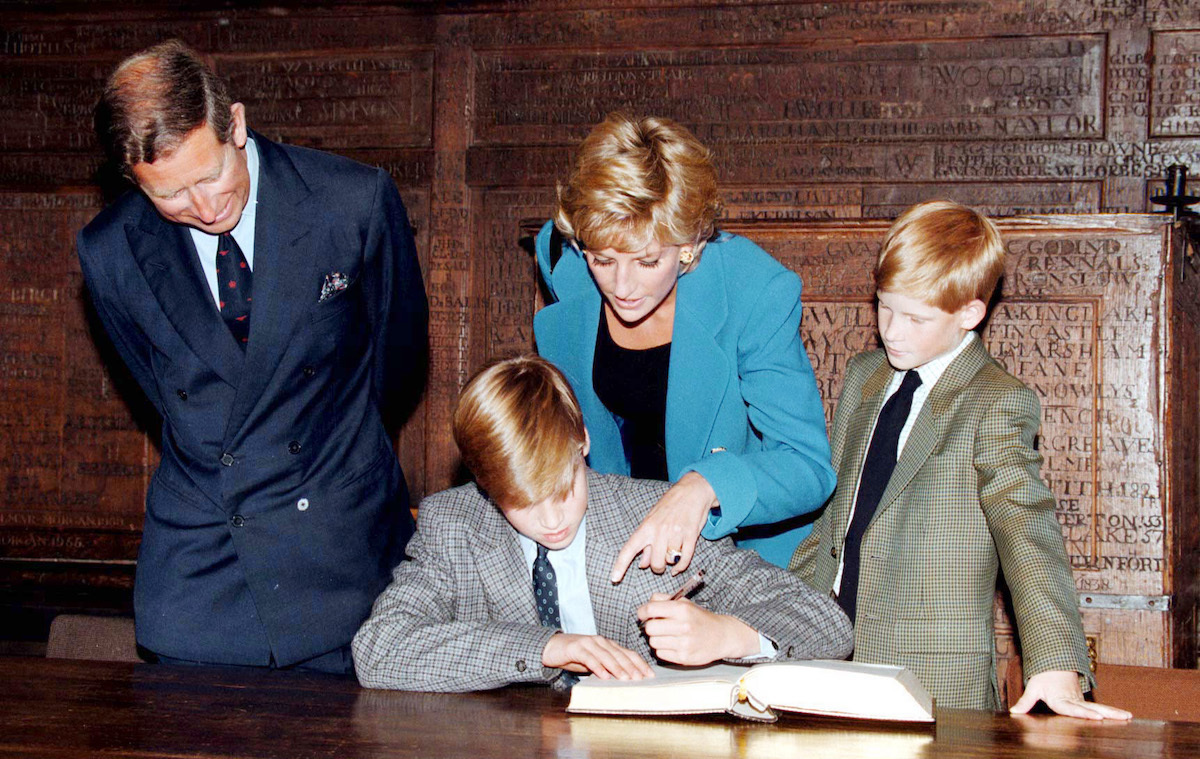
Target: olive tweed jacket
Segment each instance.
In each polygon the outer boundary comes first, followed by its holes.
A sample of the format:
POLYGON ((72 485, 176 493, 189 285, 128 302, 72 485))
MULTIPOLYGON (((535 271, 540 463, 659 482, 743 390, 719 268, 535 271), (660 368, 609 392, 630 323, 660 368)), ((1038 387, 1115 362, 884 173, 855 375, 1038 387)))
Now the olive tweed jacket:
MULTIPOLYGON (((1026 677, 1048 670, 1077 671, 1091 681, 1077 598, 1051 491, 1040 477, 1041 455, 1033 448, 1040 421, 1037 396, 995 362, 976 339, 949 366, 923 405, 862 543, 854 660, 904 665, 913 671, 942 707, 991 709, 1000 706, 995 671, 993 600, 1000 569, 1011 591, 1026 677)), ((883 351, 860 354, 850 362, 833 422, 832 451, 839 484, 809 537, 798 548, 789 567, 818 591, 831 591, 869 440, 893 373, 883 351)))

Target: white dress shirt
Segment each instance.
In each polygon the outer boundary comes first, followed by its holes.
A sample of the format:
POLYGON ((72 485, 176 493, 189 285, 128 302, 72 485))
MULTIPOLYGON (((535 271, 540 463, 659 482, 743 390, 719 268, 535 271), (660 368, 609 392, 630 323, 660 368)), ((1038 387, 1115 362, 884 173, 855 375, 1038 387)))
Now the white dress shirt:
MULTIPOLYGON (((901 456, 907 440, 923 406, 931 391, 949 366, 977 337, 975 331, 968 331, 956 348, 914 369, 921 379, 921 383, 914 392, 912 403, 908 416, 898 438, 897 459, 901 456)), ((899 388, 906 371, 894 371, 886 390, 884 405, 899 388)), ((833 592, 840 593, 844 556, 844 550, 839 558, 838 571, 833 584, 833 592)), ((857 504, 857 490, 854 505, 847 521, 847 532, 857 504)), ((868 441, 874 436, 874 423, 868 441)), ((862 474, 860 469, 858 483, 861 484, 862 474)))
MULTIPOLYGON (((564 632, 582 635, 597 635, 597 630, 587 581, 585 548, 586 542, 586 517, 584 517, 571 544, 560 550, 548 550, 547 555, 555 574, 559 603, 560 617, 564 632)), ((529 572, 530 580, 532 585, 532 568, 537 554, 538 544, 530 538, 518 533, 519 539, 529 572)))
MULTIPOLYGON (((248 199, 239 222, 231 232, 247 261, 248 266, 253 272, 256 206, 258 201, 259 173, 259 158, 254 140, 248 137, 246 145, 247 168, 250 179, 250 187, 248 199)), ((193 227, 189 227, 199 260, 204 273, 215 305, 220 304, 218 289, 216 263, 216 254, 219 235, 209 234, 193 227)))

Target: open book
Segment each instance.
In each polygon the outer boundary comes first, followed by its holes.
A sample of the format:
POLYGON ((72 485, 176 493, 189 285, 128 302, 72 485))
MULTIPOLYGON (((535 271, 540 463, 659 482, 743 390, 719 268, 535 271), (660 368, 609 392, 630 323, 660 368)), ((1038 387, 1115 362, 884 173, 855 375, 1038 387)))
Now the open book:
POLYGON ((603 680, 587 676, 573 687, 567 711, 578 713, 651 715, 716 713, 725 712, 752 720, 775 721, 777 709, 839 717, 912 722, 934 722, 934 701, 912 673, 903 667, 842 661, 818 661, 768 662, 749 667, 721 664, 695 668, 653 666, 656 677, 638 681, 603 680))

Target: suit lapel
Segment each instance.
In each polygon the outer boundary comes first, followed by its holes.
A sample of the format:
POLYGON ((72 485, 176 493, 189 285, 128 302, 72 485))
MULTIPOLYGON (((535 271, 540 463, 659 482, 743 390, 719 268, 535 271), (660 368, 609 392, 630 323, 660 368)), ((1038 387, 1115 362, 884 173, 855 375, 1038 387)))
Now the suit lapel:
POLYGON ((317 286, 304 288, 314 259, 305 246, 312 243, 311 221, 318 209, 310 209, 311 192, 288 158, 280 148, 259 135, 253 134, 259 154, 259 173, 258 202, 255 222, 254 289, 250 337, 246 351, 244 380, 240 383, 226 430, 226 441, 238 431, 272 379, 298 319, 317 300, 317 286))
POLYGON ((717 343, 715 336, 726 319, 728 303, 722 295, 724 288, 723 273, 714 262, 705 268, 702 261, 700 267, 679 279, 669 370, 665 429, 668 472, 672 478, 677 478, 683 468, 709 452, 704 448, 709 440, 732 369, 726 354, 717 343))
MULTIPOLYGON (((843 461, 842 468, 838 475, 841 482, 858 484, 876 420, 885 401, 886 388, 893 374, 891 367, 884 358, 874 369, 863 385, 860 400, 847 425, 843 456, 850 456, 849 461, 843 461)), ((857 493, 856 487, 845 491, 843 496, 836 498, 830 505, 834 510, 831 517, 838 536, 844 536, 857 493)))
POLYGON ((928 458, 937 443, 945 437, 949 416, 945 414, 959 393, 979 371, 987 360, 987 355, 980 339, 976 337, 948 367, 932 389, 914 423, 891 478, 873 517, 872 523, 891 505, 906 487, 928 458))
MULTIPOLYGON (((486 598, 495 599, 506 612, 521 616, 514 621, 536 625, 540 625, 532 585, 532 576, 528 568, 516 533, 490 501, 483 504, 486 511, 479 529, 472 537, 472 554, 476 556, 486 598)), ((484 496, 479 494, 478 498, 484 501, 484 496)))
POLYGON ((627 640, 629 636, 628 626, 635 623, 634 618, 626 618, 621 611, 635 607, 630 597, 638 585, 639 570, 633 565, 621 583, 614 585, 609 580, 614 559, 620 548, 638 525, 630 520, 620 500, 619 493, 610 486, 611 481, 589 471, 588 478, 589 489, 585 554, 589 590, 598 634, 615 641, 627 640))
POLYGON ((157 301, 176 331, 196 356, 207 364, 229 385, 236 387, 240 381, 244 362, 242 352, 218 313, 197 256, 196 250, 187 226, 165 222, 152 207, 144 213, 140 224, 128 230, 130 249, 157 301))

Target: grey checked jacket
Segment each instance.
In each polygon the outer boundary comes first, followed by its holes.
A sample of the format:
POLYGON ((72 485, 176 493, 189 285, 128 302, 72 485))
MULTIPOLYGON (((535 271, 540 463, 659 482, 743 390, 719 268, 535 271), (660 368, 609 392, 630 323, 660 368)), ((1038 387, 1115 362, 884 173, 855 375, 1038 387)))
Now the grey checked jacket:
MULTIPOLYGON (((541 666, 542 651, 555 630, 538 624, 530 575, 515 531, 473 483, 430 496, 420 505, 418 531, 408 548, 412 560, 401 563, 352 643, 359 682, 368 687, 451 692, 489 689, 519 682, 554 682, 563 671, 541 666)), ((764 562, 755 552, 736 549, 731 540, 700 540, 691 566, 705 570, 706 582, 691 599, 713 611, 735 616, 779 645, 778 659, 845 658, 852 638, 849 623, 837 605, 782 569, 764 562)), ((589 588, 598 633, 654 662, 652 653, 634 610, 656 592, 672 593, 685 579, 631 567, 624 580, 615 586, 607 579, 620 547, 669 485, 589 472, 586 559, 589 588)))

